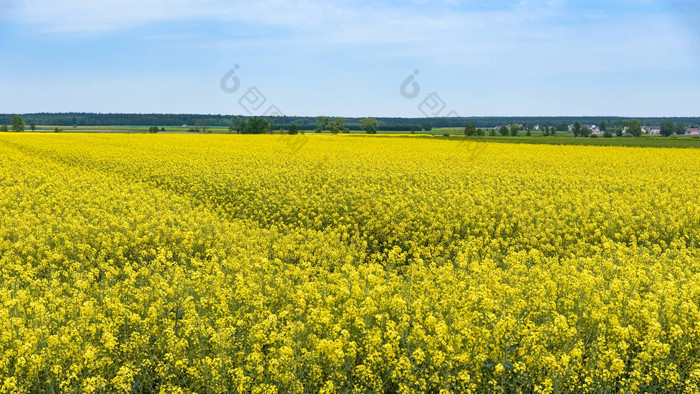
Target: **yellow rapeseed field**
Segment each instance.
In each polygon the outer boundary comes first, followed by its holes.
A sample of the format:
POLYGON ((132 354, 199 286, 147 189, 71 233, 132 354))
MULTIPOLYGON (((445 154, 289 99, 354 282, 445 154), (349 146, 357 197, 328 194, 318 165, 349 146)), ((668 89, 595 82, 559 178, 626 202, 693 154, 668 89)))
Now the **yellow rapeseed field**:
POLYGON ((700 391, 700 149, 677 149, 524 145, 407 138, 316 136, 5 134, 0 135, 0 392, 402 392, 700 391))

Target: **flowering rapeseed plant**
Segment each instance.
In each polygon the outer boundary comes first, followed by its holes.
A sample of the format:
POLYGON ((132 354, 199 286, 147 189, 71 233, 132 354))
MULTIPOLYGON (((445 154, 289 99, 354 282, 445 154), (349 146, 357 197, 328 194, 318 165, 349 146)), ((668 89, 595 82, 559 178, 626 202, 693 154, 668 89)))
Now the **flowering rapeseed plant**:
POLYGON ((698 392, 700 383, 700 152, 696 150, 486 144, 479 157, 454 148, 454 141, 313 136, 296 155, 269 136, 112 135, 1 135, 0 151, 0 392, 54 391, 307 392, 378 391, 675 391, 698 392))

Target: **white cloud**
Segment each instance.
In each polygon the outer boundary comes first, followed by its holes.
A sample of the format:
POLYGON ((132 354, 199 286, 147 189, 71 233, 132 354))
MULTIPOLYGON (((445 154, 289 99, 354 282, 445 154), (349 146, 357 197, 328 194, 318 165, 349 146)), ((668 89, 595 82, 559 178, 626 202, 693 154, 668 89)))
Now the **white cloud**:
POLYGON ((47 32, 95 32, 124 29, 152 22, 173 20, 204 19, 227 21, 238 21, 306 30, 324 27, 329 31, 374 23, 387 22, 408 27, 420 27, 419 22, 436 18, 447 18, 453 21, 465 17, 464 24, 473 24, 501 15, 517 15, 521 19, 528 19, 559 6, 562 0, 547 1, 539 0, 520 4, 516 1, 494 2, 498 7, 471 4, 468 8, 458 0, 413 0, 411 5, 390 2, 355 0, 337 0, 333 1, 305 0, 285 1, 281 0, 236 1, 214 0, 29 0, 20 1, 9 1, 12 14, 23 23, 32 24, 47 32))
POLYGON ((12 13, 22 22, 35 25, 48 32, 95 32, 124 29, 152 22, 195 19, 228 20, 244 21, 301 28, 307 25, 318 25, 322 17, 332 16, 336 19, 343 17, 346 10, 331 3, 305 0, 293 1, 269 0, 253 1, 192 0, 62 0, 55 1, 46 0, 25 0, 16 4, 12 13))
POLYGON ((644 68, 673 69, 677 64, 692 62, 695 42, 675 16, 638 14, 631 18, 621 14, 605 15, 596 7, 570 12, 566 0, 504 0, 489 2, 486 7, 478 1, 440 0, 413 0, 414 6, 390 1, 346 0, 323 1, 317 0, 269 0, 247 1, 199 0, 26 0, 11 3, 15 19, 51 34, 66 33, 89 37, 97 33, 122 30, 161 21, 207 20, 231 23, 231 33, 242 23, 261 28, 275 28, 273 33, 250 36, 243 40, 225 31, 213 38, 198 32, 163 31, 144 37, 170 44, 207 46, 211 48, 272 49, 289 47, 313 53, 326 50, 331 51, 343 46, 356 46, 367 52, 376 48, 379 57, 418 58, 443 57, 443 63, 481 57, 499 61, 493 66, 502 68, 504 64, 534 67, 542 60, 542 69, 605 70, 611 63, 626 69, 644 68), (634 56, 644 57, 635 63, 634 56))

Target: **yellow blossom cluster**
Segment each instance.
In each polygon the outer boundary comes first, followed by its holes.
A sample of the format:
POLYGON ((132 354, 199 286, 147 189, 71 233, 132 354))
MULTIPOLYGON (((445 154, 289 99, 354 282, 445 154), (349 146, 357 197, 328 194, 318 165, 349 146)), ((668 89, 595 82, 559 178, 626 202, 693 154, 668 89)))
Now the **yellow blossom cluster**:
POLYGON ((0 136, 0 393, 9 392, 402 392, 700 391, 700 150, 477 143, 411 138, 314 136, 8 134, 0 136), (289 149, 291 138, 306 138, 300 149, 289 149))

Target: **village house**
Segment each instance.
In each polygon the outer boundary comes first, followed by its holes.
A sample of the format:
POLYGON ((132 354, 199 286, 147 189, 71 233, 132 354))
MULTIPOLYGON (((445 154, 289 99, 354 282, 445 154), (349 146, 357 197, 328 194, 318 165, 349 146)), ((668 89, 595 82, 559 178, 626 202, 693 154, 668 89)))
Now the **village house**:
MULTIPOLYGON (((583 124, 581 125, 580 125, 582 130, 583 130, 587 129, 591 131, 591 134, 600 135, 604 133, 598 126, 594 125, 583 124)), ((574 126, 575 125, 570 125, 569 124, 568 129, 569 132, 573 132, 574 126)))
POLYGON ((644 132, 648 134, 656 134, 656 135, 660 134, 661 130, 662 129, 658 126, 648 126, 644 127, 644 132))
POLYGON ((696 127, 692 128, 686 128, 686 134, 689 135, 699 135, 700 133, 700 128, 696 127))
POLYGON ((591 132, 591 134, 598 135, 602 135, 603 133, 604 132, 600 130, 598 126, 594 125, 582 125, 582 128, 586 128, 590 130, 591 132))

